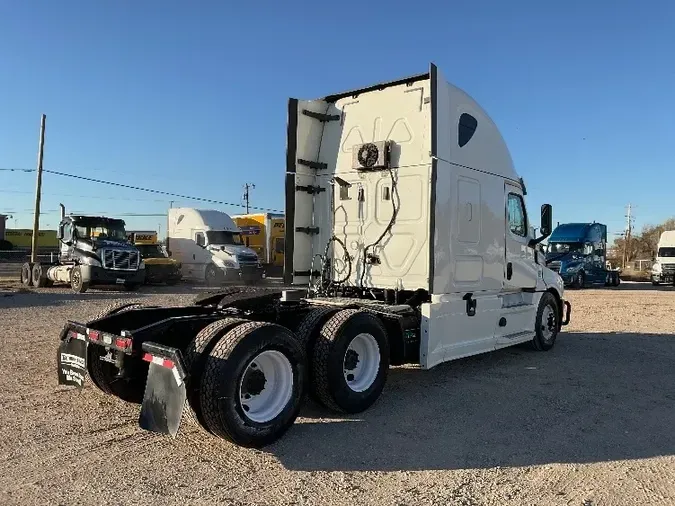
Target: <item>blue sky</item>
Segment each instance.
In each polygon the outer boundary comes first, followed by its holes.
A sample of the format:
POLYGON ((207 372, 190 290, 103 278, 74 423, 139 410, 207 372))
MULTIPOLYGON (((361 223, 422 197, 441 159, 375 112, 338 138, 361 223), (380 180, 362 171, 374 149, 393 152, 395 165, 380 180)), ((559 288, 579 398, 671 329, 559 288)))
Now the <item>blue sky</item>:
MULTIPOLYGON (((622 231, 626 204, 634 204, 637 227, 675 216, 673 153, 675 134, 675 2, 589 2, 585 1, 379 2, 247 2, 234 7, 223 1, 181 2, 175 1, 0 1, 0 168, 35 168, 40 113, 48 114, 44 168, 229 202, 240 203, 243 183, 255 182, 251 204, 283 210, 287 97, 311 98, 426 71, 432 60, 450 81, 469 92, 488 112, 503 132, 515 163, 528 188, 528 206, 534 215, 544 201, 554 205, 554 221, 601 221, 613 232, 622 231)), ((165 214, 170 198, 45 174, 43 210, 56 210, 60 201, 73 211, 118 215, 124 213, 165 214)), ((30 226, 35 174, 0 171, 0 211, 14 214, 17 226, 30 226)), ((162 217, 125 218, 129 228, 165 228, 162 217)), ((42 225, 57 226, 57 212, 42 217, 42 225)), ((174 204, 202 206, 188 200, 174 204)), ((238 213, 238 208, 210 206, 238 213)))

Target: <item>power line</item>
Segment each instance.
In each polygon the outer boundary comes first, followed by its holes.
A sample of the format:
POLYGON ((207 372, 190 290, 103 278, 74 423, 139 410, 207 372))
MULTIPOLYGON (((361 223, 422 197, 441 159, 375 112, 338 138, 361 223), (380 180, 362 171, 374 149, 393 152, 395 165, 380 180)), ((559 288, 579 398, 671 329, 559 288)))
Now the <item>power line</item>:
MULTIPOLYGON (((100 200, 121 200, 137 202, 151 202, 160 203, 171 202, 167 199, 143 199, 124 197, 106 197, 91 195, 64 194, 60 193, 44 193, 43 191, 42 195, 56 197, 86 198, 100 200)), ((21 194, 34 194, 30 191, 12 190, 0 190, 0 193, 21 194)))
MULTIPOLYGON (((194 200, 222 205, 241 207, 246 207, 245 205, 241 204, 227 202, 179 194, 152 189, 145 188, 92 178, 45 169, 44 172, 56 175, 98 183, 140 191, 177 197, 190 200, 194 200)), ((283 212, 276 209, 258 207, 256 206, 250 206, 250 208, 264 211, 277 212, 283 212)))

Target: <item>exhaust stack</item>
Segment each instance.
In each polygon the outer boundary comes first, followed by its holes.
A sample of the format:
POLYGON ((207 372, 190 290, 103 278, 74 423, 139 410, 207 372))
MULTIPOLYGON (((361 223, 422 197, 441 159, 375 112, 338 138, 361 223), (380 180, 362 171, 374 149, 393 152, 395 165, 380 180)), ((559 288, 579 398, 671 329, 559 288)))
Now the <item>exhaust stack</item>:
POLYGON ((65 217, 66 212, 65 211, 65 207, 64 205, 60 203, 59 205, 60 207, 60 218, 62 221, 65 217))

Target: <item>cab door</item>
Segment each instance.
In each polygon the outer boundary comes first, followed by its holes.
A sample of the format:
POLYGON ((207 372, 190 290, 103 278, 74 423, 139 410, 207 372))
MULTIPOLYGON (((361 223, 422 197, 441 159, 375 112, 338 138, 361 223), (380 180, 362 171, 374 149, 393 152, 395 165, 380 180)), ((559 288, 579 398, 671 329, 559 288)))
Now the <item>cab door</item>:
POLYGON ((537 279, 537 269, 533 259, 533 251, 528 245, 530 238, 528 233, 529 229, 525 205, 521 188, 508 182, 505 185, 505 255, 504 286, 505 290, 518 290, 528 288, 535 288, 537 279))

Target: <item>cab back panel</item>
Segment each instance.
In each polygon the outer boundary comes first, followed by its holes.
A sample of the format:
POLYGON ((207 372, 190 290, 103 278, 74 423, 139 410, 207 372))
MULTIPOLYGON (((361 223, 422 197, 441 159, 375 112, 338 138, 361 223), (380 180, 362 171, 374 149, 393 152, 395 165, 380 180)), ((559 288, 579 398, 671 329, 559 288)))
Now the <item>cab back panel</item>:
MULTIPOLYGON (((336 101, 292 101, 289 113, 289 147, 287 185, 287 219, 286 252, 292 256, 293 282, 299 284, 310 281, 306 275, 310 270, 321 268, 317 255, 322 255, 332 234, 344 243, 352 260, 352 271, 347 283, 359 286, 362 278, 365 286, 384 288, 397 287, 405 289, 428 288, 429 268, 430 160, 430 87, 428 77, 420 76, 416 80, 331 98, 336 101), (354 146, 376 141, 391 141, 391 170, 362 171, 353 168, 354 146), (369 251, 378 258, 379 263, 364 265, 364 247, 377 241, 391 221, 394 203, 399 210, 393 227, 376 247, 369 251), (340 118, 322 121, 305 113, 303 109, 340 118), (314 194, 296 190, 300 187, 314 186, 325 190, 314 194), (300 162, 301 159, 326 164, 314 169, 300 162), (315 227, 313 235, 302 231, 303 227, 315 227), (296 129, 290 129, 294 120, 296 129), (341 185, 351 185, 341 190, 341 185)), ((343 248, 334 244, 334 278, 343 278, 346 274, 343 248)))
MULTIPOLYGON (((355 259, 350 280, 351 284, 358 285, 365 265, 364 285, 369 287, 414 289, 428 287, 429 244, 430 146, 430 89, 428 80, 404 84, 341 99, 335 104, 342 113, 342 132, 335 173, 341 178, 352 185, 344 199, 337 190, 334 196, 335 215, 333 231, 347 246, 350 255, 355 259), (388 170, 360 171, 353 169, 353 149, 365 142, 391 141, 391 166, 396 186, 392 182, 392 175, 388 170), (371 252, 379 258, 379 264, 365 264, 363 260, 363 248, 377 241, 391 221, 394 205, 398 210, 395 222, 391 230, 371 252)), ((342 277, 342 272, 335 272, 336 277, 342 277)))

